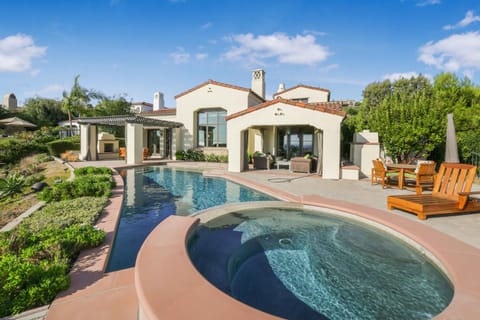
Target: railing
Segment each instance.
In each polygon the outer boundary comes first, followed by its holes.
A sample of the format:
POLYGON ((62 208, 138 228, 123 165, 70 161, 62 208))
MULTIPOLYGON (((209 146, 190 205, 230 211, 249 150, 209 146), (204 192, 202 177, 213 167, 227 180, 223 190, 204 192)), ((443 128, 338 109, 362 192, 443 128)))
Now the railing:
POLYGON ((80 134, 80 132, 79 128, 73 127, 70 129, 68 128, 60 130, 59 133, 61 139, 64 139, 68 137, 75 136, 79 136, 80 134))

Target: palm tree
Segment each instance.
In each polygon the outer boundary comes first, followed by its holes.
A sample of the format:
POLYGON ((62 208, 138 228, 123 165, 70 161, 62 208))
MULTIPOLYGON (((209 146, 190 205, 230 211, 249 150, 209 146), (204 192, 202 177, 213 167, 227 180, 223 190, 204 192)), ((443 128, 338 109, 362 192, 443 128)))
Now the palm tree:
POLYGON ((104 95, 100 93, 93 90, 89 90, 81 86, 80 85, 78 80, 81 75, 77 75, 74 79, 74 83, 69 93, 66 91, 63 92, 62 106, 62 110, 68 115, 69 124, 71 133, 72 129, 72 114, 76 114, 81 115, 82 111, 87 107, 89 102, 93 99, 103 99, 104 95))

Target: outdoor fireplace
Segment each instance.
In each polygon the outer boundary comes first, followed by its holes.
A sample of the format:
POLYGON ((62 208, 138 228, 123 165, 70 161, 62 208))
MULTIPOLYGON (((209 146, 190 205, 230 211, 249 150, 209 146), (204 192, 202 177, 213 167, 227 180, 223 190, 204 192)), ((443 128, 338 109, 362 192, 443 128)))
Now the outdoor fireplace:
POLYGON ((119 151, 119 143, 118 139, 116 139, 114 135, 111 134, 106 132, 101 132, 103 133, 98 134, 98 137, 97 150, 99 154, 106 153, 118 153, 119 151))

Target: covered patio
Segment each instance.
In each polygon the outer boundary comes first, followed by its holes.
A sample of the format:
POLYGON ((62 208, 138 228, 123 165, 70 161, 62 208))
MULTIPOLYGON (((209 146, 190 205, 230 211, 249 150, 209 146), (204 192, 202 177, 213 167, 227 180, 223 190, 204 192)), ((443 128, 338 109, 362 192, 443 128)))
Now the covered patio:
MULTIPOLYGON (((92 161, 99 160, 105 151, 105 147, 99 148, 98 137, 98 126, 121 126, 125 127, 125 132, 126 164, 137 164, 142 163, 143 149, 148 148, 150 154, 156 154, 163 158, 171 159, 175 151, 175 139, 176 135, 171 132, 183 126, 181 123, 170 121, 147 118, 135 115, 119 115, 115 116, 109 116, 82 118, 78 120, 80 127, 80 160, 92 161)), ((119 152, 117 150, 108 148, 109 153, 119 152)))
POLYGON ((229 163, 228 170, 232 172, 240 172, 248 169, 248 154, 257 151, 271 154, 277 158, 290 159, 308 154, 319 158, 314 170, 327 179, 340 179, 340 129, 345 113, 337 103, 333 102, 310 104, 278 98, 226 117, 228 134, 227 141, 229 148, 229 163))

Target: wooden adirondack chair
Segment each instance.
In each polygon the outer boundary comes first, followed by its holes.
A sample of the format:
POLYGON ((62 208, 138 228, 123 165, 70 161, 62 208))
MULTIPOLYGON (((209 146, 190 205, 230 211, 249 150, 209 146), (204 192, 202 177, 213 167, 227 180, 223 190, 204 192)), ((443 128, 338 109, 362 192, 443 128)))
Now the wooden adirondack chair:
POLYGON ((391 178, 396 176, 397 180, 397 184, 400 189, 400 174, 401 170, 397 169, 395 169, 387 170, 384 166, 382 161, 380 160, 372 160, 373 164, 373 167, 371 173, 371 184, 378 183, 380 182, 383 188, 387 187, 385 186, 391 184, 391 178))
POLYGON ((436 177, 432 193, 430 194, 406 195, 389 196, 387 199, 387 206, 390 210, 396 208, 417 214, 419 220, 424 220, 427 216, 432 215, 459 213, 480 212, 480 199, 468 197, 473 194, 480 194, 480 192, 470 192, 475 176, 477 167, 472 165, 465 164, 443 163, 436 177))

